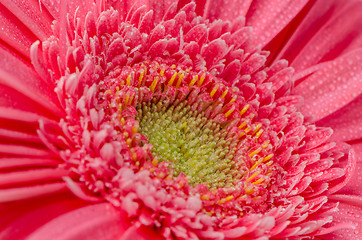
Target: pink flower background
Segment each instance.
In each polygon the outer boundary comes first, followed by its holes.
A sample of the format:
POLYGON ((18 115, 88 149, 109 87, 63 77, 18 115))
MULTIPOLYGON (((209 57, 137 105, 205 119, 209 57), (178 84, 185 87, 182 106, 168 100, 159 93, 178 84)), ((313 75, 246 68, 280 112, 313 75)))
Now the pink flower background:
MULTIPOLYGON (((0 204, 0 239, 29 239, 33 240, 58 239, 152 239, 161 238, 153 227, 139 226, 128 221, 125 213, 116 209, 108 202, 92 203, 79 199, 70 192, 63 180, 66 173, 62 170, 55 167, 60 163, 53 159, 46 141, 41 133, 45 127, 40 119, 58 119, 53 116, 63 116, 53 84, 42 80, 39 71, 48 71, 42 67, 43 62, 35 62, 38 44, 45 41, 56 32, 64 31, 67 12, 73 17, 75 13, 82 19, 94 8, 93 1, 13 0, 0 0, 0 7, 0 204), (54 19, 58 21, 60 29, 52 29, 54 19), (40 182, 54 181, 47 185, 36 185, 40 182), (33 185, 27 182, 38 183, 33 185)), ((265 65, 269 66, 281 59, 286 59, 295 71, 292 77, 294 84, 293 93, 303 97, 304 102, 300 109, 308 122, 313 123, 318 127, 329 127, 334 130, 330 140, 339 144, 349 152, 348 160, 339 163, 346 171, 342 189, 328 196, 330 202, 339 202, 338 211, 331 213, 337 230, 315 238, 320 239, 362 239, 362 81, 362 2, 335 0, 326 1, 288 0, 216 0, 212 1, 202 0, 196 1, 196 13, 205 19, 214 20, 233 21, 241 16, 245 18, 246 26, 252 26, 253 45, 270 52, 265 65), (352 222, 355 228, 350 228, 352 222), (341 143, 346 142, 350 147, 341 143)), ((162 1, 137 1, 138 6, 145 5, 148 10, 152 9, 154 13, 153 20, 159 23, 169 6, 176 3, 179 9, 189 2, 168 0, 162 1)), ((94 1, 98 9, 106 9, 112 6, 122 14, 126 16, 135 1, 94 1)), ((58 54, 65 54, 66 49, 58 54)))

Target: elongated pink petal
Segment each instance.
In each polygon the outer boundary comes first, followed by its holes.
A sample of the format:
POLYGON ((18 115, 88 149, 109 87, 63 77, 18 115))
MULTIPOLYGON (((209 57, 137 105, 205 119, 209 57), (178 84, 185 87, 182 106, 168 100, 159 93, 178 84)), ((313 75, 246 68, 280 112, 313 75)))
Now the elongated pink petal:
POLYGON ((0 153, 5 154, 20 156, 40 157, 52 157, 53 155, 49 150, 26 146, 19 145, 1 144, 0 145, 0 153))
POLYGON ((37 167, 35 166, 48 167, 57 166, 59 163, 59 161, 54 159, 36 158, 0 158, 0 169, 16 168, 21 167, 37 167))
MULTIPOLYGON (((347 2, 346 6, 340 9, 344 9, 337 16, 337 14, 319 30, 314 35, 298 54, 294 60, 291 60, 291 66, 295 68, 297 72, 324 61, 328 61, 338 57, 345 53, 362 46, 362 30, 361 26, 362 22, 362 2, 347 2)), ((298 52, 299 47, 295 47, 289 51, 294 51, 298 52)))
POLYGON ((33 185, 24 187, 20 187, 5 189, 0 189, 0 202, 9 202, 13 201, 26 199, 50 194, 55 194, 55 193, 67 191, 66 183, 62 182, 56 182, 54 183, 49 183, 41 185, 33 185))
MULTIPOLYGON (((17 109, 6 107, 0 106, 0 118, 6 119, 13 120, 30 123, 36 123, 40 120, 38 119, 47 119, 46 117, 39 115, 36 113, 32 112, 24 111, 17 109)), ((51 121, 50 119, 47 120, 51 121)))
POLYGON ((152 227, 144 226, 139 226, 136 224, 128 228, 119 240, 135 240, 133 239, 142 240, 150 240, 148 239, 157 240, 162 240, 163 238, 161 235, 156 233, 152 227))
POLYGON ((0 62, 1 66, 0 73, 0 83, 4 85, 12 88, 18 91, 31 99, 51 112, 61 117, 62 113, 59 107, 57 99, 55 97, 54 91, 44 84, 44 83, 36 74, 31 67, 6 51, 0 48, 0 62), (23 71, 17 71, 20 67, 23 71))
POLYGON ((23 131, 16 131, 5 129, 0 128, 0 138, 9 139, 19 140, 21 141, 36 142, 34 143, 40 142, 40 140, 38 136, 22 132, 23 131))
MULTIPOLYGON (((349 204, 341 201, 338 207, 338 211, 334 212, 333 215, 333 220, 337 223, 347 223, 355 226, 355 229, 344 229, 333 232, 327 235, 321 236, 322 239, 328 240, 332 240, 351 239, 356 240, 360 239, 362 232, 362 206, 358 206, 349 204)), ((342 199, 338 199, 339 202, 342 199)))
POLYGON ((35 230, 54 218, 80 207, 84 205, 84 202, 64 194, 65 195, 55 195, 51 197, 44 197, 31 200, 14 203, 3 204, 0 208, 1 220, 8 219, 4 222, 0 222, 2 230, 0 233, 0 239, 5 240, 24 239, 35 230))
POLYGON ((29 53, 30 47, 33 42, 37 40, 37 38, 11 13, 0 3, 0 39, 24 56, 29 59, 29 53))
POLYGON ((99 239, 110 240, 119 239, 123 233, 130 225, 125 218, 121 215, 119 210, 115 209, 110 203, 101 203, 100 204, 96 204, 77 209, 62 215, 54 219, 37 230, 26 239, 31 240, 46 240, 50 239, 59 240, 75 240, 79 239, 90 240, 95 240, 99 239))
POLYGON ((351 145, 353 146, 352 147, 356 153, 356 168, 351 178, 351 179, 345 187, 338 192, 338 193, 345 194, 357 195, 362 196, 362 173, 361 175, 362 169, 362 143, 355 143, 351 145))
POLYGON ((317 124, 320 126, 328 126, 333 128, 334 132, 331 139, 335 141, 350 141, 362 139, 362 113, 361 108, 362 110, 362 93, 360 96, 346 106, 342 108, 334 113, 321 120, 317 124))
POLYGON ((61 180, 63 176, 67 175, 68 171, 62 169, 50 168, 41 168, 43 169, 27 170, 19 171, 15 171, 8 173, 0 173, 0 187, 5 187, 15 185, 34 183, 54 181, 57 180, 61 180))
POLYGON ((13 1, 7 0, 1 0, 0 2, 12 13, 36 36, 41 40, 44 40, 52 34, 51 30, 51 26, 53 18, 46 11, 42 11, 39 6, 39 1, 35 0, 24 1, 18 0, 13 1))
POLYGON ((203 13, 203 16, 212 20, 218 19, 227 20, 231 21, 241 16, 245 17, 248 10, 252 2, 252 0, 239 1, 240 0, 208 0, 205 5, 203 13))
POLYGON ((266 0, 257 0, 253 1, 250 7, 246 16, 246 24, 253 27, 254 44, 263 47, 285 27, 297 14, 305 5, 308 2, 305 0, 301 0, 293 1, 289 0, 285 1, 274 0, 270 1, 266 0))
POLYGON ((347 54, 327 64, 322 68, 302 82, 294 89, 296 93, 304 97, 305 103, 301 110, 302 113, 307 116, 313 116, 316 121, 323 118, 345 106, 360 94, 362 93, 362 65, 360 64, 362 57, 362 49, 358 49, 347 54))

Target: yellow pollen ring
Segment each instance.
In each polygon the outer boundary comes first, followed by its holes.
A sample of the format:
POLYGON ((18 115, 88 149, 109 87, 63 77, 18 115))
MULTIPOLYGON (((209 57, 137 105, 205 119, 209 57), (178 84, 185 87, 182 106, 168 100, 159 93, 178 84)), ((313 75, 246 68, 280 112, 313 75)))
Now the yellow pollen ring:
POLYGON ((157 85, 159 78, 157 77, 156 76, 150 87, 150 90, 153 92, 155 89, 157 85))

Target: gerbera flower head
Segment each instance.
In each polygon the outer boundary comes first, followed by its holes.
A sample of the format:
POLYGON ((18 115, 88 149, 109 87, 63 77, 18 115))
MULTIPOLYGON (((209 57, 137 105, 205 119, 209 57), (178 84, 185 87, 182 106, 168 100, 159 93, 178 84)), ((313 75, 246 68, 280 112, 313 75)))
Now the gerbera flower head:
POLYGON ((244 16, 226 20, 202 17, 195 3, 171 3, 164 12, 138 1, 127 11, 120 2, 83 5, 90 11, 67 11, 66 2, 61 2, 58 19, 52 25, 53 32, 41 41, 34 42, 30 49, 31 64, 44 85, 54 89, 57 99, 54 107, 48 107, 53 115, 40 118, 37 133, 41 141, 52 153, 37 152, 58 161, 48 160, 53 169, 49 172, 43 171, 45 181, 61 178, 74 195, 88 202, 109 202, 134 226, 129 228, 131 232, 145 226, 166 239, 235 239, 302 238, 322 235, 342 228, 353 227, 348 223, 333 224, 332 213, 338 210, 338 202, 330 202, 327 197, 344 187, 351 177, 355 162, 352 152, 347 144, 330 141, 333 129, 316 126, 303 109, 303 98, 293 92, 294 72, 286 60, 270 61, 269 52, 261 49, 254 40, 253 31, 262 31, 246 25, 244 16))

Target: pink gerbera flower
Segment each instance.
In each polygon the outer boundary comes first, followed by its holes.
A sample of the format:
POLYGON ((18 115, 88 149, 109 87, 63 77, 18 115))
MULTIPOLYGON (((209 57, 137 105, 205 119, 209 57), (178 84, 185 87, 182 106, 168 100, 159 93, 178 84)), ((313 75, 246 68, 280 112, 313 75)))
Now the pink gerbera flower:
POLYGON ((0 239, 97 239, 361 239, 361 185, 360 164, 362 160, 362 138, 361 112, 362 106, 361 23, 362 1, 277 1, 272 0, 222 1, 53 1, 49 0, 33 1, 3 0, 0 4, 0 124, 0 239))

